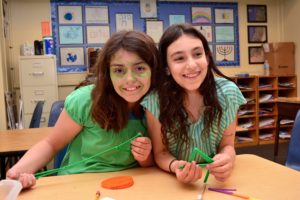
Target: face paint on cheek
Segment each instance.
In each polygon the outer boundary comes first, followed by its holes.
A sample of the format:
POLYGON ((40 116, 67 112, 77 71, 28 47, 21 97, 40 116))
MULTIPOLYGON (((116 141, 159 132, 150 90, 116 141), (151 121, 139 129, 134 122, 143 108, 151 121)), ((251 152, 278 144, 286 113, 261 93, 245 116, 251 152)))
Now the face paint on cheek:
POLYGON ((139 78, 146 79, 151 79, 151 71, 148 71, 141 73, 135 75, 138 76, 139 78))
POLYGON ((121 73, 118 74, 113 71, 113 69, 110 69, 110 77, 112 81, 112 82, 116 82, 119 81, 124 78, 124 74, 119 74, 121 73))

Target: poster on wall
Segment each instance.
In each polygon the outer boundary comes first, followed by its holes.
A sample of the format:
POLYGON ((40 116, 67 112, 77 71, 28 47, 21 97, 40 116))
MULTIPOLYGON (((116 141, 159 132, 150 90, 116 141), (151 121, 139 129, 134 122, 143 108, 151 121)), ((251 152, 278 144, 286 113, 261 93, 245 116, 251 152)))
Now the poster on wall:
POLYGON ((233 9, 215 9, 215 23, 232 23, 234 22, 233 13, 233 9))
POLYGON ((133 15, 129 13, 119 13, 117 14, 116 15, 116 32, 121 31, 129 31, 134 29, 133 26, 133 15))
POLYGON ((59 29, 59 34, 60 44, 82 44, 83 42, 83 35, 82 26, 60 26, 59 29))
POLYGON ((59 23, 62 24, 81 24, 82 22, 82 10, 81 6, 58 6, 59 19, 59 23))
POLYGON ((234 59, 235 48, 234 50, 234 45, 216 45, 216 61, 228 62, 229 61, 234 61, 235 57, 234 59))
POLYGON ((71 47, 73 48, 60 48, 60 55, 61 65, 64 66, 69 66, 84 65, 84 59, 83 48, 77 48, 71 47))
POLYGON ((103 44, 109 39, 110 35, 110 31, 109 26, 87 26, 87 43, 90 44, 103 44))
POLYGON ((153 39, 155 43, 159 43, 159 41, 163 33, 163 21, 146 21, 146 33, 153 39))
POLYGON ((184 23, 186 22, 185 19, 185 15, 169 15, 169 25, 184 23))
POLYGON ((212 30, 212 26, 193 26, 198 30, 202 33, 202 34, 207 40, 208 42, 212 42, 213 40, 212 30))
POLYGON ((85 9, 85 19, 87 24, 93 23, 108 24, 109 22, 108 11, 108 7, 106 6, 86 6, 85 9))
POLYGON ((192 7, 192 23, 211 23, 212 16, 211 15, 211 8, 207 7, 192 7))
POLYGON ((234 30, 233 26, 216 26, 215 29, 216 38, 216 42, 234 42, 234 30))
POLYGON ((141 18, 156 18, 157 16, 157 9, 156 0, 140 0, 140 6, 141 18))

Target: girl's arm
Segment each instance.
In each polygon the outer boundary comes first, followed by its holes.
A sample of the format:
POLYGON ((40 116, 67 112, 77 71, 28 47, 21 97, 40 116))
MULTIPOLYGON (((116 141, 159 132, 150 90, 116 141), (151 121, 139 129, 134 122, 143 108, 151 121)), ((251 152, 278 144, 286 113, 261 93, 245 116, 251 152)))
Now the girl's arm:
POLYGON ((147 110, 146 109, 147 127, 152 141, 153 147, 153 152, 155 161, 158 166, 165 171, 172 173, 175 173, 178 180, 185 183, 194 182, 201 178, 202 172, 201 168, 194 162, 190 163, 187 162, 182 160, 178 160, 168 151, 167 147, 163 144, 162 137, 161 128, 161 124, 158 119, 153 116, 152 113, 147 110), (179 166, 185 166, 183 169, 179 169, 179 166))
POLYGON ((236 154, 234 149, 235 135, 237 121, 237 117, 235 117, 235 118, 231 124, 227 127, 223 133, 223 134, 219 147, 218 152, 219 153, 215 155, 213 159, 215 161, 211 164, 207 165, 207 169, 215 176, 217 180, 224 181, 229 177, 233 169, 236 154))
POLYGON ((53 129, 49 135, 45 138, 36 144, 30 149, 26 153, 7 173, 7 177, 11 179, 18 179, 21 174, 25 173, 29 174, 33 174, 44 166, 53 158, 56 153, 73 139, 80 131, 82 127, 78 124, 69 116, 65 110, 63 110, 60 115, 53 129))

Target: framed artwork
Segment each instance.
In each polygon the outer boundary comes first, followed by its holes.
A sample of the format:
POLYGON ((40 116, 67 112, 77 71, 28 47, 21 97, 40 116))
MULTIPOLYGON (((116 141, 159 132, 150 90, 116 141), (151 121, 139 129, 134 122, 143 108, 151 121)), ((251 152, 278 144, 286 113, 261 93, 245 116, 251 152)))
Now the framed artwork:
POLYGON ((131 13, 117 13, 116 16, 116 32, 121 31, 129 31, 134 29, 133 26, 133 14, 131 13))
POLYGON ((192 11, 191 9, 192 15, 192 23, 211 23, 212 17, 211 12, 211 8, 209 7, 192 7, 192 11))
POLYGON ((264 50, 262 46, 250 46, 252 47, 248 47, 249 64, 263 64, 264 62, 264 50))
POLYGON ((140 6, 141 18, 156 18, 157 16, 157 9, 156 0, 140 0, 140 6))
POLYGON ((266 43, 268 41, 267 38, 267 26, 248 26, 248 43, 266 43))
POLYGON ((266 23, 267 21, 267 9, 266 5, 247 5, 247 19, 248 23, 266 23))

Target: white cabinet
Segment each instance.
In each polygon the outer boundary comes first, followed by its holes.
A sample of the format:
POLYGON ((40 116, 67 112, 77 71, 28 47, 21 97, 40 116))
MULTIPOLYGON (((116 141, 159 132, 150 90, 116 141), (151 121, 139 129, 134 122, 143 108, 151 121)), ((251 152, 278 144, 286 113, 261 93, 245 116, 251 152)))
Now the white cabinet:
POLYGON ((43 113, 42 116, 40 126, 43 127, 47 126, 49 115, 50 110, 53 102, 58 100, 57 72, 56 71, 56 57, 53 55, 49 55, 45 56, 20 56, 19 63, 20 86, 21 98, 23 101, 23 127, 28 128, 31 120, 32 114, 36 105, 37 101, 44 101, 43 113))

